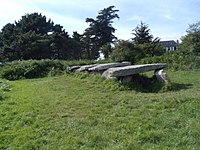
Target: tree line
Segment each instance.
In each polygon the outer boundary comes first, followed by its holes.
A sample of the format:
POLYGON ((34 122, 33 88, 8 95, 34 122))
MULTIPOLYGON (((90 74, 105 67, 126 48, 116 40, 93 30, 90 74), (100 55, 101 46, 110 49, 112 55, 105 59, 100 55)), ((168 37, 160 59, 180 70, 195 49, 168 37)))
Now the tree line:
MULTIPOLYGON (((117 38, 114 36, 115 28, 112 27, 113 20, 119 17, 117 13, 119 11, 114 9, 114 6, 111 6, 100 11, 96 19, 90 18, 86 18, 86 22, 89 23, 89 26, 82 35, 74 31, 72 36, 69 36, 68 32, 66 32, 60 24, 54 24, 54 22, 49 19, 48 21, 45 15, 37 13, 27 14, 23 16, 19 21, 15 21, 15 23, 9 23, 4 26, 0 33, 0 54, 1 60, 6 60, 10 61, 15 60, 40 59, 46 59, 44 58, 53 59, 73 60, 86 59, 96 59, 99 57, 99 53, 100 49, 109 45, 114 42, 117 38)), ((102 50, 107 58, 109 54, 109 51, 102 50)))
MULTIPOLYGON (((38 13, 27 14, 22 16, 20 20, 13 23, 6 24, 2 29, 0 33, 0 57, 1 61, 25 60, 32 59, 51 59, 74 60, 86 59, 93 60, 99 58, 101 52, 106 59, 111 58, 116 61, 128 60, 134 62, 146 57, 159 56, 166 52, 164 50, 159 44, 159 38, 154 38, 150 33, 148 25, 142 22, 133 29, 133 36, 132 40, 125 41, 123 40, 118 40, 114 34, 116 29, 112 26, 114 19, 119 19, 118 11, 114 6, 110 6, 101 10, 100 10, 96 18, 86 18, 86 22, 90 24, 81 35, 77 32, 73 32, 72 37, 66 32, 60 24, 56 24, 45 16, 38 13)), ((189 26, 188 33, 182 40, 182 49, 189 49, 189 52, 199 52, 200 47, 199 40, 200 23, 189 26)), ((187 50, 182 52, 188 52, 187 50)))

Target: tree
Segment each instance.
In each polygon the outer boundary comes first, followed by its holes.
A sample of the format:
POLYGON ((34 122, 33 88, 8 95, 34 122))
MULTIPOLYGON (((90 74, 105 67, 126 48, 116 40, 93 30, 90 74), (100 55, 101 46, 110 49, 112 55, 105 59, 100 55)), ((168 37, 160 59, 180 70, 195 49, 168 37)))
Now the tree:
POLYGON ((10 61, 14 60, 29 59, 43 59, 47 58, 52 59, 80 59, 80 54, 76 52, 78 52, 77 41, 74 39, 69 37, 68 33, 64 31, 63 26, 58 24, 54 24, 51 20, 47 20, 45 16, 37 13, 27 14, 13 24, 9 24, 5 25, 0 33, 0 40, 1 38, 0 47, 1 57, 10 61))
POLYGON ((16 42, 15 29, 15 25, 10 23, 6 24, 2 29, 1 34, 0 32, 1 46, 0 44, 1 55, 2 59, 6 59, 7 58, 8 60, 12 60, 16 58, 18 56, 13 56, 16 54, 16 50, 15 52, 14 50, 17 44, 16 42))
POLYGON ((157 43, 159 42, 159 38, 158 37, 153 40, 153 36, 154 35, 150 34, 150 30, 147 24, 146 24, 142 22, 141 23, 141 24, 135 27, 137 28, 133 29, 133 33, 132 33, 135 37, 133 39, 134 43, 137 44, 152 43, 157 43))
POLYGON ((112 43, 118 39, 114 36, 114 34, 116 29, 112 27, 113 19, 117 18, 118 20, 119 18, 119 17, 117 13, 120 10, 114 10, 115 6, 110 6, 107 8, 105 8, 99 12, 99 15, 97 17, 97 21, 99 22, 100 26, 100 46, 102 47, 102 51, 104 55, 105 58, 108 58, 111 52, 111 43, 112 43), (105 49, 106 48, 108 49, 105 49))
POLYGON ((3 44, 0 48, 3 52, 3 56, 9 60, 10 61, 14 60, 27 59, 36 59, 49 58, 49 54, 48 53, 50 52, 49 47, 48 33, 52 31, 53 27, 53 22, 49 21, 46 21, 46 17, 41 15, 42 14, 35 13, 31 14, 27 14, 13 24, 8 23, 8 24, 4 26, 1 32, 3 44), (42 53, 45 52, 45 54, 42 53))
POLYGON ((99 25, 97 21, 91 18, 87 18, 86 21, 90 23, 88 28, 85 31, 83 35, 83 43, 85 43, 86 53, 87 60, 88 59, 97 59, 99 56, 99 49, 100 47, 98 42, 99 40, 99 35, 98 37, 99 31, 99 25))
POLYGON ((36 34, 35 31, 29 31, 19 36, 18 41, 18 46, 15 50, 19 49, 19 51, 17 55, 19 59, 27 60, 30 59, 38 59, 51 58, 51 55, 49 47, 49 41, 48 37, 44 35, 36 34))
POLYGON ((112 49, 111 59, 114 61, 129 61, 133 63, 135 62, 135 58, 133 52, 134 52, 133 50, 133 46, 134 46, 132 42, 123 40, 118 40, 115 44, 113 50, 112 49))
POLYGON ((137 53, 136 53, 137 55, 136 56, 138 60, 143 58, 146 57, 151 57, 161 55, 164 53, 164 49, 158 44, 160 39, 158 37, 154 39, 152 34, 150 34, 150 30, 147 24, 141 22, 141 24, 136 27, 133 31, 134 39, 133 37, 134 48, 137 53))
POLYGON ((136 27, 133 31, 134 31, 133 34, 134 36, 133 41, 127 41, 121 40, 116 43, 112 51, 111 58, 115 61, 129 61, 133 63, 135 63, 142 59, 142 58, 156 56, 162 55, 165 52, 163 48, 158 44, 159 42, 159 38, 157 38, 153 39, 153 35, 150 34, 150 30, 146 24, 142 22, 141 23, 141 24, 136 27))
POLYGON ((48 33, 53 31, 53 24, 54 24, 49 18, 48 22, 45 15, 44 17, 42 14, 35 13, 31 13, 33 14, 27 14, 23 16, 22 17, 20 20, 15 22, 16 28, 18 32, 22 33, 26 33, 30 31, 34 31, 36 34, 47 35, 48 33))
MULTIPOLYGON (((110 6, 107 8, 103 8, 105 9, 101 10, 96 18, 96 20, 92 18, 88 18, 87 17, 86 22, 89 23, 89 28, 86 29, 84 35, 85 33, 85 38, 90 38, 85 40, 90 42, 87 47, 88 48, 87 51, 92 51, 91 53, 95 54, 94 55, 94 57, 92 54, 92 59, 97 59, 95 58, 99 56, 99 51, 102 47, 106 48, 105 47, 105 45, 109 45, 114 42, 117 38, 115 37, 113 33, 114 33, 116 29, 112 27, 113 19, 118 18, 119 18, 118 14, 116 13, 120 10, 114 10, 115 6, 110 6)), ((105 57, 107 58, 109 56, 110 52, 110 50, 106 51, 105 49, 102 52, 103 52, 105 57)))
POLYGON ((83 39, 83 35, 82 35, 77 32, 73 32, 72 39, 73 44, 74 42, 73 47, 73 51, 74 55, 73 53, 75 59, 82 59, 83 58, 82 54, 83 55, 84 48, 83 44, 84 46, 82 39, 83 39))
POLYGON ((200 21, 195 23, 194 23, 188 26, 190 27, 186 30, 187 34, 181 38, 182 42, 180 46, 180 51, 184 53, 185 54, 192 54, 199 55, 200 53, 200 21))
POLYGON ((106 43, 108 44, 104 44, 101 48, 101 52, 104 54, 104 58, 107 58, 105 59, 109 58, 109 57, 112 52, 112 48, 110 43, 106 43))
POLYGON ((195 33, 200 31, 200 21, 197 22, 189 25, 189 28, 185 31, 189 34, 195 33))

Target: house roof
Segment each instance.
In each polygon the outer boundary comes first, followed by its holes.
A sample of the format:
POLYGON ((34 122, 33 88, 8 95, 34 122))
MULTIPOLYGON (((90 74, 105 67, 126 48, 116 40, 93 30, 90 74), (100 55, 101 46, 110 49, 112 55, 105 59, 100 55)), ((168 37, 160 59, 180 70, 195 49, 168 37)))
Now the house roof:
POLYGON ((165 47, 175 47, 179 45, 173 40, 169 40, 171 41, 160 41, 159 44, 165 47))

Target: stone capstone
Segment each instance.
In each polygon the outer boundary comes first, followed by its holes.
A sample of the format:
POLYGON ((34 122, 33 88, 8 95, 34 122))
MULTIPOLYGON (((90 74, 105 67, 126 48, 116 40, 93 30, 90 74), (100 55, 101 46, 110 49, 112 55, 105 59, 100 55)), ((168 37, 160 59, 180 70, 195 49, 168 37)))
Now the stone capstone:
POLYGON ((70 72, 74 72, 82 66, 71 66, 73 67, 69 67, 66 69, 70 72))
POLYGON ((80 67, 80 68, 75 71, 76 72, 89 72, 89 70, 87 69, 94 67, 98 65, 99 64, 93 64, 89 65, 84 65, 80 67))
POLYGON ((103 72, 102 76, 106 78, 119 77, 131 76, 131 75, 147 72, 153 70, 160 70, 167 67, 168 65, 164 63, 158 63, 154 64, 149 64, 137 65, 133 65, 121 67, 110 68, 108 69, 104 72, 103 72))
POLYGON ((110 68, 119 67, 128 66, 132 64, 129 62, 123 62, 121 63, 113 63, 99 64, 95 66, 88 69, 90 71, 96 73, 102 73, 106 70, 110 68))

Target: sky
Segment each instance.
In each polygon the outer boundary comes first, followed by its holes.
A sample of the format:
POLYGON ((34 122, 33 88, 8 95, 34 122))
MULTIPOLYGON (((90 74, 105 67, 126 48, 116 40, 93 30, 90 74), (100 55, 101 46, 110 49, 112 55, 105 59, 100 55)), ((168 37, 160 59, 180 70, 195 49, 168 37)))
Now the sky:
POLYGON ((114 35, 120 39, 127 40, 133 37, 133 29, 142 22, 146 23, 149 27, 154 38, 158 37, 162 40, 180 40, 180 38, 186 34, 186 30, 189 26, 189 24, 195 23, 200 20, 199 7, 200 9, 200 0, 1 0, 0 11, 0 29, 8 23, 13 23, 16 21, 20 20, 22 16, 26 14, 30 14, 36 12, 40 13, 50 19, 56 24, 62 25, 65 30, 71 35, 75 30, 81 35, 88 26, 89 28, 89 24, 85 22, 85 18, 93 18, 95 19, 99 11, 110 6, 115 6, 115 9, 119 10, 118 14, 120 19, 114 19, 113 27, 117 29, 114 35))

